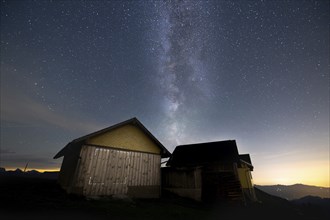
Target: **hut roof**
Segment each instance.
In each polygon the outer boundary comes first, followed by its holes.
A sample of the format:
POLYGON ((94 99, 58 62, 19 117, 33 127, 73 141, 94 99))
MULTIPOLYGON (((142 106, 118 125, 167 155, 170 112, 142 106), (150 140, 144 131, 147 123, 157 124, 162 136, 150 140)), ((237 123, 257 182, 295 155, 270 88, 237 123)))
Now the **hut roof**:
POLYGON ((161 156, 164 158, 169 157, 171 154, 154 136, 150 133, 138 119, 134 117, 130 119, 117 124, 111 126, 100 130, 75 139, 69 143, 54 156, 54 160, 63 156, 74 148, 83 144, 89 139, 96 136, 110 131, 125 125, 132 124, 140 128, 146 135, 150 137, 153 142, 161 149, 161 156))
POLYGON ((245 163, 252 171, 253 169, 253 167, 250 156, 249 154, 240 154, 239 157, 241 163, 245 163))
POLYGON ((252 164, 251 159, 249 154, 240 154, 239 157, 239 159, 244 161, 250 164, 252 164))
POLYGON ((167 163, 168 166, 176 167, 185 166, 195 166, 219 162, 235 162, 239 163, 239 156, 237 148, 236 141, 234 140, 227 140, 225 141, 211 142, 177 146, 172 154, 172 155, 167 163))

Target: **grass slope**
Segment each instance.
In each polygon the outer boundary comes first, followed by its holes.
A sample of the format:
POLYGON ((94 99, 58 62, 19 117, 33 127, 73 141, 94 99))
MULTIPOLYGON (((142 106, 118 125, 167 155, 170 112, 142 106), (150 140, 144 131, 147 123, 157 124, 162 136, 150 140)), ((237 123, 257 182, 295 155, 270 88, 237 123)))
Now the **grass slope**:
POLYGON ((53 219, 87 219, 91 220, 102 219, 155 219, 159 220, 186 219, 193 220, 201 219, 205 220, 220 219, 307 219, 327 219, 326 213, 316 210, 316 212, 307 212, 299 207, 286 200, 266 194, 260 190, 256 189, 257 196, 260 201, 259 203, 248 204, 247 206, 237 205, 213 204, 205 204, 173 196, 159 199, 130 199, 122 200, 105 198, 100 200, 87 200, 86 198, 68 195, 57 185, 56 180, 37 178, 32 178, 8 176, 0 176, 0 219, 31 219, 35 220, 40 219, 44 219, 48 220, 53 219))

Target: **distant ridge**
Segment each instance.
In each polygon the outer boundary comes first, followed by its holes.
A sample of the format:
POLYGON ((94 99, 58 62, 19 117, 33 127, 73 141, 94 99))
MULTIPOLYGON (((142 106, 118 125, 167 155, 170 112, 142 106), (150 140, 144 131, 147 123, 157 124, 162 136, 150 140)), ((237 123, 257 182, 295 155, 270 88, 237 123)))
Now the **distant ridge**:
POLYGON ((58 177, 59 172, 55 171, 53 172, 51 171, 39 172, 36 170, 31 170, 24 172, 21 169, 17 168, 16 170, 12 171, 6 171, 6 169, 1 167, 0 168, 0 179, 2 175, 3 176, 22 177, 27 177, 52 179, 57 179, 58 177))
POLYGON ((330 198, 330 188, 328 187, 323 187, 300 184, 288 185, 283 185, 277 184, 279 185, 256 185, 256 188, 258 188, 267 193, 273 195, 289 200, 293 200, 302 198, 307 196, 311 196, 323 198, 330 198))
POLYGON ((330 198, 322 198, 315 196, 307 196, 299 199, 293 200, 292 199, 292 203, 299 205, 316 205, 321 207, 326 208, 329 210, 330 206, 330 198))

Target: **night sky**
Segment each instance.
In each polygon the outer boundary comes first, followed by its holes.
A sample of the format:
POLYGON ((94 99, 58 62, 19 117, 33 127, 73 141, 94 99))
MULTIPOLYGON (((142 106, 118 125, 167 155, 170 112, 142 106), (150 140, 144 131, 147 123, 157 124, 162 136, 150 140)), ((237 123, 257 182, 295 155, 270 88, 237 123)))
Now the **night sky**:
POLYGON ((71 140, 136 116, 171 153, 176 145, 232 139, 236 140, 240 153, 250 153, 254 167, 253 177, 256 184, 288 184, 299 183, 328 186, 329 180, 329 1, 289 1, 275 0, 245 1, 96 1, 7 1, 1 0, 1 166, 8 169, 23 168, 29 162, 29 169, 49 170, 58 169, 62 161, 52 159, 55 154, 71 140))

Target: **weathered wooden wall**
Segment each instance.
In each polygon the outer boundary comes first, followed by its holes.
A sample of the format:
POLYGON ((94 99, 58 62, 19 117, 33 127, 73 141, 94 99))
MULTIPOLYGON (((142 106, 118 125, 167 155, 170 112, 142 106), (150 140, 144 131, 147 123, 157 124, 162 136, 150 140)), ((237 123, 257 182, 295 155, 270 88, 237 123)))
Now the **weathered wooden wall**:
POLYGON ((170 192, 183 197, 190 198, 199 201, 204 201, 208 202, 230 200, 241 200, 243 195, 242 194, 241 185, 238 179, 237 173, 235 169, 237 164, 233 163, 229 164, 224 163, 222 164, 209 164, 208 166, 200 167, 168 167, 162 168, 162 189, 166 192, 170 192))
POLYGON ((199 201, 201 200, 202 180, 202 175, 201 177, 202 170, 198 168, 188 169, 175 169, 168 167, 164 167, 166 168, 162 168, 162 190, 170 192, 176 194, 180 196, 190 198, 199 201))
POLYGON ((75 181, 75 192, 88 196, 111 195, 128 195, 133 197, 148 198, 156 198, 160 196, 160 155, 140 152, 128 151, 105 147, 91 146, 86 145, 81 148, 79 167, 76 172, 75 181))
POLYGON ((244 167, 242 168, 238 168, 238 174, 240 182, 241 182, 242 188, 251 188, 255 187, 253 185, 251 173, 249 168, 244 168, 244 167))
POLYGON ((247 200, 248 199, 253 201, 257 201, 256 195, 255 194, 253 181, 251 171, 246 165, 242 165, 242 167, 240 168, 238 168, 238 174, 242 189, 247 200))
POLYGON ((80 148, 75 148, 71 150, 70 154, 67 154, 63 159, 62 166, 61 164, 61 169, 59 175, 58 181, 61 186, 70 193, 71 188, 73 179, 72 178, 73 174, 74 175, 78 160, 80 151, 80 148))

